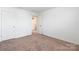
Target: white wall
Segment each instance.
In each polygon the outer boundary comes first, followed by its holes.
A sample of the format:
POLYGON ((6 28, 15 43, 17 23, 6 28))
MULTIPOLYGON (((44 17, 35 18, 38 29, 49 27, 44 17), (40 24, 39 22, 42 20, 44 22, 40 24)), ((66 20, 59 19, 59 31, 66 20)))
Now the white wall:
POLYGON ((18 10, 20 11, 16 10, 18 11, 17 14, 17 25, 16 23, 17 27, 17 35, 16 36, 18 37, 30 35, 32 34, 32 16, 30 12, 23 10, 18 10))
POLYGON ((63 40, 71 42, 78 44, 79 44, 79 8, 73 8, 69 7, 71 8, 65 8, 67 7, 63 8, 65 7, 61 8, 53 8, 44 12, 39 14, 39 19, 38 24, 39 22, 38 27, 38 32, 42 33, 42 34, 57 38, 63 40), (40 26, 41 24, 41 28, 40 26))
POLYGON ((31 35, 32 33, 32 16, 34 13, 27 11, 23 9, 17 8, 1 8, 2 12, 2 41, 5 40, 13 38, 23 37, 24 36, 31 35))
POLYGON ((37 28, 39 33, 44 34, 44 31, 45 33, 50 31, 51 30, 52 30, 51 26, 53 25, 54 21, 56 18, 56 8, 52 9, 51 9, 39 14, 38 19, 38 27, 37 28))

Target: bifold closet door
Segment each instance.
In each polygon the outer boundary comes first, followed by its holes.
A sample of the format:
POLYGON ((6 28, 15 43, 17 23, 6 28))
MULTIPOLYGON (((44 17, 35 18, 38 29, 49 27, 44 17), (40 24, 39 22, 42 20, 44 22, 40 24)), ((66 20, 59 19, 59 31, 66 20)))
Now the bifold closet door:
POLYGON ((0 9, 0 42, 1 40, 1 33, 2 35, 1 28, 1 24, 2 26, 1 21, 1 7, 0 9))
POLYGON ((15 38, 16 34, 15 29, 16 25, 15 27, 16 23, 16 16, 14 11, 10 8, 3 8, 2 11, 2 40, 7 40, 8 39, 15 38))

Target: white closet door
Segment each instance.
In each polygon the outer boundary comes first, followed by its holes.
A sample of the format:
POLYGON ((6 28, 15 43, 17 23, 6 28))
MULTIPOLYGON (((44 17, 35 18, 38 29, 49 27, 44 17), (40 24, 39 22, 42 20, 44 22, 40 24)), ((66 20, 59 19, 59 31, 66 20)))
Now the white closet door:
POLYGON ((15 38, 16 34, 15 30, 17 29, 15 29, 16 25, 15 27, 16 23, 16 16, 14 11, 10 8, 3 8, 2 19, 2 40, 7 40, 8 39, 15 38))
POLYGON ((2 34, 1 29, 1 7, 0 10, 0 42, 1 40, 1 32, 2 34))

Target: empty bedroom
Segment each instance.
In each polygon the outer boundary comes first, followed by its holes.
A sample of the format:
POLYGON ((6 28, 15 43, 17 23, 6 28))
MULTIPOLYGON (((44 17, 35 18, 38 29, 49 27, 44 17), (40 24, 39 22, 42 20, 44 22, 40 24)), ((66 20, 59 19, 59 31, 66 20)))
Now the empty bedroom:
POLYGON ((0 51, 79 51, 79 25, 78 27, 79 23, 79 7, 0 7, 0 51))

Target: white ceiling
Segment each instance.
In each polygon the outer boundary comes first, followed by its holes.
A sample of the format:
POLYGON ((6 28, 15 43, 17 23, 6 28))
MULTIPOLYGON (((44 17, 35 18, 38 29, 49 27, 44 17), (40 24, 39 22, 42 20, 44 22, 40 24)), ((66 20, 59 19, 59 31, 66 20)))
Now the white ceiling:
POLYGON ((27 10, 38 13, 41 12, 42 12, 48 9, 53 8, 51 7, 20 7, 22 8, 26 10, 27 10))

